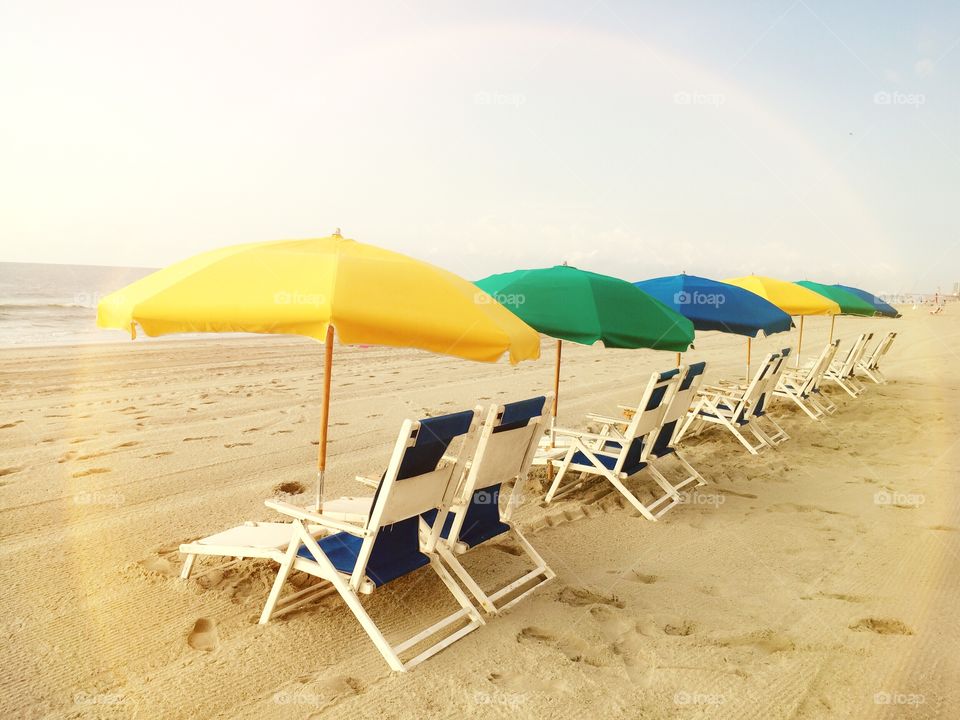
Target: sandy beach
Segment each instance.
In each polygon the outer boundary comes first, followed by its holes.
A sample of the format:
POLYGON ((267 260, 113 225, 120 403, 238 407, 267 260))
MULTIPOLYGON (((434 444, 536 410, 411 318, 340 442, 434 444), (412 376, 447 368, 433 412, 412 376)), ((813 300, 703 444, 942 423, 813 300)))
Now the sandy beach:
MULTIPOLYGON (((686 442, 687 456, 710 482, 655 524, 627 510, 617 494, 603 482, 543 508, 535 486, 516 520, 558 574, 551 584, 409 673, 393 674, 339 599, 326 599, 261 627, 255 624, 276 568, 259 560, 183 582, 178 544, 251 520, 280 520, 262 501, 273 496, 306 503, 312 488, 320 407, 322 347, 304 339, 265 338, 7 349, 0 351, 0 537, 0 629, 5 653, 0 712, 3 718, 612 717, 663 718, 950 718, 960 705, 960 627, 955 620, 960 584, 960 522, 955 365, 960 351, 960 317, 951 306, 943 316, 905 309, 902 320, 837 319, 842 351, 862 331, 901 333, 884 363, 889 385, 870 385, 859 401, 829 388, 841 410, 820 424, 780 402, 772 411, 793 438, 779 449, 752 458, 728 435, 715 430, 686 442)), ((545 340, 539 363, 486 365, 389 348, 336 347, 327 496, 362 493, 352 476, 381 471, 402 420, 547 392, 551 384, 553 341, 545 340)), ((672 353, 608 350, 565 345, 559 424, 584 428, 583 414, 635 401, 650 371, 672 366, 672 353)), ((364 601, 389 635, 450 611, 438 578, 426 571, 397 581, 364 601)), ((701 332, 687 359, 708 361, 708 381, 743 374, 744 339, 701 332)), ((466 556, 468 566, 489 581, 521 571, 512 547, 495 543, 466 556)), ((808 357, 825 343, 829 319, 807 320, 803 356, 808 357)), ((795 331, 754 343, 753 357, 798 341, 795 331)))

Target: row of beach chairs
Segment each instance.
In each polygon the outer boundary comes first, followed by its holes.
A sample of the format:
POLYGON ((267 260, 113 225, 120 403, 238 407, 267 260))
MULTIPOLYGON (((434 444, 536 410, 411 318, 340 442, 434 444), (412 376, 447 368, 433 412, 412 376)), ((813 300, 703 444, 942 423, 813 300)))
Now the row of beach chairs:
POLYGON ((620 406, 621 416, 588 414, 591 431, 555 427, 549 412, 550 395, 404 423, 381 479, 356 478, 374 493, 324 502, 321 511, 270 499, 265 504, 288 519, 284 522, 248 523, 179 547, 186 557, 180 577, 191 577, 198 557, 234 558, 228 565, 250 558, 266 559, 278 565, 277 575, 258 622, 262 623, 334 592, 340 596, 393 670, 407 670, 485 624, 485 619, 510 607, 556 575, 511 519, 525 495, 532 465, 546 465, 555 473, 546 493, 546 503, 571 494, 595 477, 608 481, 643 517, 653 521, 684 500, 682 493, 707 482, 682 454, 677 443, 710 427, 726 428, 752 455, 790 439, 769 411, 776 398, 796 403, 813 421, 836 412, 836 406, 820 388, 833 383, 855 398, 865 391, 858 373, 879 385, 887 381, 878 367, 897 334, 889 333, 867 354, 870 335, 860 335, 843 359, 836 358, 839 341, 829 343, 812 363, 802 368, 790 368, 791 349, 769 354, 746 385, 729 381, 703 386, 704 362, 652 374, 636 406, 620 406), (360 597, 429 566, 456 601, 456 611, 398 643, 390 643, 361 603, 360 597), (484 590, 489 579, 473 577, 459 558, 484 543, 509 537, 533 567, 503 586, 484 590), (288 580, 297 571, 316 579, 294 591, 288 580), (628 488, 627 480, 649 477, 648 490, 641 495, 628 488))

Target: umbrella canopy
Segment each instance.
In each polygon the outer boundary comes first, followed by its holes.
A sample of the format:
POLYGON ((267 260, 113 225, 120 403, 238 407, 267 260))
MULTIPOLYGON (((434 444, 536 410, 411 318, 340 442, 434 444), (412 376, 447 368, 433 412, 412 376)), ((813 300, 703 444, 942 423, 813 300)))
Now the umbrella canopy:
POLYGON ((734 285, 692 275, 682 274, 645 280, 633 284, 691 320, 696 330, 711 330, 755 337, 761 332, 767 335, 790 330, 793 324, 790 316, 768 301, 754 293, 734 285))
POLYGON ((841 314, 871 317, 876 314, 875 308, 856 295, 836 286, 822 284, 810 281, 796 281, 796 284, 807 288, 837 303, 840 307, 841 314))
MULTIPOLYGON (((599 341, 606 347, 623 348, 649 348, 681 352, 686 350, 694 340, 694 329, 691 321, 626 281, 564 265, 550 268, 521 270, 493 275, 478 281, 476 285, 537 330, 558 340, 554 378, 553 422, 558 412, 562 340, 591 345, 599 341)), ((552 473, 552 466, 548 466, 548 478, 552 473)))
POLYGON ((751 275, 743 277, 728 279, 724 282, 740 287, 756 294, 772 303, 790 316, 822 315, 833 315, 841 313, 837 303, 809 289, 793 283, 762 276, 751 275))
POLYGON ((191 332, 241 332, 302 335, 323 341, 332 325, 343 343, 417 348, 472 360, 495 362, 506 351, 512 362, 539 357, 539 336, 512 314, 495 304, 478 302, 476 287, 457 275, 404 255, 336 236, 317 239, 276 241, 237 245, 202 253, 156 272, 102 299, 98 306, 98 326, 126 329, 134 336, 137 324, 149 336, 191 332))
POLYGON ((335 236, 325 238, 254 243, 233 246, 203 253, 156 272, 100 300, 97 321, 99 327, 127 329, 135 338, 137 324, 149 336, 188 332, 242 332, 302 335, 325 341, 324 383, 317 470, 317 508, 321 506, 325 470, 334 330, 343 342, 416 348, 472 360, 493 362, 507 352, 512 362, 539 357, 539 334, 511 313, 479 293, 471 283, 447 271, 403 255, 335 236))
POLYGON ((898 318, 902 316, 895 308, 870 292, 854 287, 837 284, 832 286, 844 290, 860 298, 873 306, 876 312, 885 317, 898 318))
POLYGON ((688 319, 626 281, 568 266, 557 266, 550 268, 522 270, 493 275, 478 281, 476 285, 512 311, 528 325, 549 336, 588 345, 600 341, 605 347, 624 348, 647 348, 683 352, 694 340, 694 326, 688 319))

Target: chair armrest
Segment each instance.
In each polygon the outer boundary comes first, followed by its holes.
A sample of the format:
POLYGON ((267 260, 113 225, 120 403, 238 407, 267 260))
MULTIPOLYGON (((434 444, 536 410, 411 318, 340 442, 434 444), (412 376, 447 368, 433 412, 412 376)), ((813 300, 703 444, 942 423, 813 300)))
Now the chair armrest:
POLYGON ((377 488, 379 486, 379 482, 369 478, 363 476, 357 475, 354 479, 355 481, 373 488, 377 488))
POLYGON ((324 526, 333 529, 349 533, 358 537, 366 537, 370 534, 365 528, 352 524, 331 519, 311 510, 282 501, 270 500, 265 500, 265 506, 290 517, 324 526))
POLYGON ((623 438, 621 437, 606 435, 584 431, 572 430, 558 428, 554 430, 555 434, 580 439, 588 438, 589 439, 609 441, 620 443, 624 442, 623 438))
POLYGON ((587 419, 594 422, 599 422, 610 425, 629 425, 630 421, 624 418, 617 418, 591 413, 586 414, 587 419))

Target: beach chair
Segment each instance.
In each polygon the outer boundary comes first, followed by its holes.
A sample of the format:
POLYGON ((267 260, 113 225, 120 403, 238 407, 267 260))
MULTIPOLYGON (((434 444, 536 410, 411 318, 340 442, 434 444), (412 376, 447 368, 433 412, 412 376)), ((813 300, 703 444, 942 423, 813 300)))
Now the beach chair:
POLYGON ((762 361, 750 383, 743 389, 719 385, 705 387, 699 391, 697 401, 689 412, 680 433, 680 439, 688 433, 698 434, 711 425, 718 425, 730 431, 749 452, 755 455, 765 447, 774 447, 774 444, 757 422, 752 422, 757 413, 762 413, 764 394, 767 390, 767 382, 780 356, 776 353, 771 353, 762 361), (748 429, 758 442, 754 444, 744 433, 748 429))
POLYGON ((652 374, 632 417, 628 420, 589 413, 587 419, 601 424, 601 430, 597 433, 557 428, 554 431, 560 441, 569 443, 562 459, 556 458, 549 461, 559 470, 545 497, 547 503, 582 486, 589 477, 601 476, 608 481, 648 520, 654 521, 672 507, 682 501, 678 492, 658 473, 649 473, 664 494, 645 504, 625 486, 625 480, 649 468, 648 460, 653 443, 652 439, 662 426, 665 413, 679 382, 679 367, 666 372, 652 374), (569 473, 576 473, 578 478, 563 484, 569 473))
POLYGON ((768 377, 767 383, 756 404, 752 414, 753 422, 757 423, 773 446, 777 446, 790 439, 789 435, 771 415, 770 410, 775 398, 775 392, 780 380, 788 366, 792 348, 788 347, 780 350, 772 370, 768 377))
POLYGON ((285 553, 279 558, 280 568, 259 621, 265 625, 274 614, 285 612, 309 601, 318 592, 326 591, 328 582, 343 599, 389 665, 395 672, 410 669, 485 623, 477 610, 435 554, 441 523, 434 523, 422 545, 420 533, 421 515, 435 509, 443 517, 453 497, 467 457, 471 457, 477 441, 478 412, 473 410, 416 421, 405 420, 387 468, 374 496, 366 522, 360 524, 335 519, 288 503, 268 500, 265 505, 291 518, 292 537, 285 553), (456 612, 396 645, 389 643, 364 608, 359 597, 429 565, 442 581, 460 606, 456 612), (325 581, 282 600, 280 596, 290 574, 296 569, 325 581), (405 662, 400 655, 455 624, 464 625, 405 662), (461 438, 463 442, 455 462, 440 465, 452 442, 461 438), (309 522, 336 532, 317 541, 308 531, 309 522))
MULTIPOLYGON (((677 443, 683 423, 694 402, 704 377, 706 362, 700 362, 679 368, 679 382, 666 410, 659 430, 650 450, 648 461, 648 468, 652 474, 659 474, 663 483, 668 483, 676 492, 694 482, 699 486, 707 482, 702 476, 683 456, 677 447, 677 443), (686 474, 678 481, 670 481, 662 472, 663 461, 671 456, 679 463, 686 474)), ((620 405, 620 409, 629 417, 633 416, 636 408, 620 405)))
MULTIPOLYGON (((490 407, 480 435, 475 454, 469 463, 456 497, 443 522, 437 549, 441 558, 488 613, 495 614, 510 607, 553 578, 556 574, 511 521, 512 513, 522 500, 527 488, 528 473, 549 413, 549 397, 541 397, 490 407), (507 585, 491 591, 484 591, 460 561, 459 556, 488 541, 511 537, 535 567, 507 585), (500 499, 503 485, 513 483, 507 502, 501 506, 500 499), (503 598, 508 600, 498 605, 503 598)), ((427 529, 435 524, 436 512, 432 511, 424 516, 427 529)))
POLYGON ((799 369, 785 367, 773 396, 787 398, 793 402, 812 419, 818 421, 825 415, 836 411, 836 406, 820 392, 819 386, 827 366, 831 363, 837 351, 839 339, 828 344, 810 367, 799 369))
POLYGON ((887 380, 879 368, 879 364, 884 355, 888 352, 897 334, 896 332, 890 332, 881 339, 870 354, 865 354, 857 364, 856 370, 864 374, 871 380, 877 384, 886 384, 887 380))
POLYGON ((872 333, 866 333, 860 335, 851 347, 844 360, 835 360, 828 365, 823 375, 823 379, 837 385, 852 397, 857 398, 863 391, 865 387, 854 375, 858 364, 861 360, 867 344, 872 337, 872 333))

